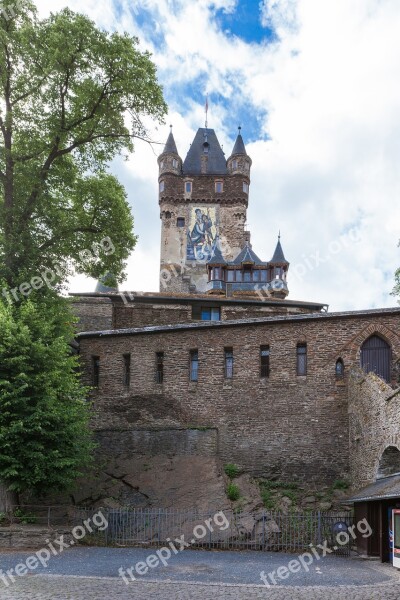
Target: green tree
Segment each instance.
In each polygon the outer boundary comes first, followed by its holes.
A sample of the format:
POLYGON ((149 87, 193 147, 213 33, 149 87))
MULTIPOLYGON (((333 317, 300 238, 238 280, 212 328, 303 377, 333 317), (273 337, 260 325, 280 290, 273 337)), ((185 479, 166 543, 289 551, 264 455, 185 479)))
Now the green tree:
POLYGON ((72 315, 67 322, 68 306, 61 316, 58 297, 52 303, 47 296, 44 304, 39 297, 35 303, 30 298, 15 308, 0 302, 0 479, 15 496, 27 490, 40 494, 44 492, 65 490, 81 473, 81 469, 89 464, 93 446, 89 426, 89 406, 85 399, 86 391, 80 382, 77 357, 71 353, 66 340, 73 336, 72 315))
POLYGON ((35 7, 29 0, 3 0, 0 12, 0 292, 0 481, 16 494, 29 489, 37 493, 68 487, 88 461, 91 449, 86 391, 79 382, 76 358, 71 355, 69 343, 73 336, 68 302, 58 295, 72 269, 97 278, 107 271, 113 273, 116 281, 123 281, 126 259, 134 247, 133 220, 124 188, 109 171, 109 164, 116 156, 127 156, 132 150, 135 137, 149 141, 144 121, 162 122, 166 108, 150 55, 139 50, 136 38, 100 30, 86 17, 66 9, 43 20, 38 19, 35 7), (52 289, 40 284, 40 274, 53 271, 52 289), (19 288, 18 303, 7 293, 19 288), (108 248, 105 252, 104 239, 109 239, 108 248))
POLYGON ((148 139, 144 120, 151 118, 161 123, 167 110, 149 53, 139 51, 137 38, 100 30, 86 17, 66 9, 43 20, 37 19, 36 10, 29 0, 4 0, 0 16, 0 181, 2 192, 0 202, 0 275, 10 287, 15 287, 62 259, 66 260, 57 279, 60 284, 65 280, 72 262, 77 271, 97 278, 107 271, 114 273, 117 280, 123 281, 125 261, 135 244, 136 239, 132 232, 133 221, 122 185, 107 171, 110 161, 118 155, 126 155, 133 150, 133 138, 148 139), (114 252, 94 260, 87 260, 83 252, 106 235, 113 241, 114 252))

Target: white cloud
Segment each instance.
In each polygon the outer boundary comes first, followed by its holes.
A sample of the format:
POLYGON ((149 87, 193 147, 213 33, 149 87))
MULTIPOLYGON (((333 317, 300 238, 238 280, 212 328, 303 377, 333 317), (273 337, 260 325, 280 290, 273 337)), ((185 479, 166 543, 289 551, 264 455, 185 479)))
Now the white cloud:
MULTIPOLYGON (((148 0, 144 3, 163 42, 156 43, 149 28, 138 29, 130 1, 121 4, 117 15, 110 1, 85 2, 84 10, 102 26, 127 30, 142 37, 142 46, 152 50, 167 95, 171 100, 167 125, 155 133, 157 140, 165 140, 171 120, 180 153, 184 156, 196 130, 204 121, 204 105, 182 98, 183 85, 200 81, 199 94, 221 95, 220 105, 210 104, 210 125, 216 129, 220 141, 230 150, 237 123, 228 122, 231 109, 248 102, 261 122, 260 140, 248 144, 248 151, 253 159, 252 180, 248 220, 252 230, 252 242, 257 253, 268 260, 274 250, 278 230, 282 229, 282 244, 293 269, 317 252, 328 259, 317 267, 308 270, 302 280, 289 274, 290 298, 328 302, 335 310, 394 305, 395 301, 389 294, 393 286, 393 273, 400 263, 397 241, 400 236, 400 183, 398 169, 400 158, 400 36, 400 13, 397 0, 336 0, 332 2, 317 0, 266 0, 261 4, 263 24, 277 28, 280 42, 259 44, 249 43, 221 31, 214 17, 215 7, 233 11, 235 2, 148 0), (336 254, 329 254, 329 244, 342 239, 346 231, 356 227, 362 240, 342 247, 336 254), (269 115, 262 121, 265 109, 269 115)), ((154 154, 138 143, 135 152, 128 164, 116 166, 117 174, 126 178, 127 191, 133 204, 140 240, 130 268, 128 283, 136 290, 156 286, 159 249, 159 226, 156 185, 157 165, 154 154)), ((77 10, 84 9, 76 0, 69 0, 68 5, 77 10)), ((57 0, 51 3, 51 10, 58 10, 65 2, 57 0)), ((39 2, 42 12, 50 8, 49 0, 39 2)))

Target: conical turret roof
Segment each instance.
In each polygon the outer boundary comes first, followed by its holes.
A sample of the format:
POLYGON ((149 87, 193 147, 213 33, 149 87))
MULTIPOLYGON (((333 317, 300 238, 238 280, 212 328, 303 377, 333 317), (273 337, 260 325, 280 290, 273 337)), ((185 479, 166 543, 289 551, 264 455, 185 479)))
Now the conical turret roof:
POLYGON ((275 249, 274 254, 270 262, 270 263, 279 264, 289 264, 284 255, 282 247, 280 241, 280 237, 279 235, 277 244, 275 249))
POLYGON ((232 153, 232 157, 234 155, 246 155, 247 157, 247 154, 242 136, 240 132, 239 133, 237 137, 232 153))
POLYGON ((175 154, 178 155, 178 151, 177 148, 172 131, 172 129, 169 134, 168 138, 163 151, 163 155, 165 153, 175 154))

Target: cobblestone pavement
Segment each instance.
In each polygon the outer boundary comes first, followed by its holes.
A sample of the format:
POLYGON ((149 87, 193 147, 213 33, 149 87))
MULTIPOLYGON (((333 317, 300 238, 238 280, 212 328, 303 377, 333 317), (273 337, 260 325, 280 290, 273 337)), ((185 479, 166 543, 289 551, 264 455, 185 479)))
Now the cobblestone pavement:
POLYGON ((249 585, 193 584, 185 582, 153 582, 147 581, 133 582, 127 586, 122 581, 115 578, 89 578, 83 577, 34 575, 21 578, 8 588, 0 587, 0 600, 9 600, 153 600, 219 600, 220 598, 228 600, 400 600, 400 580, 397 574, 388 583, 371 586, 315 587, 291 587, 269 588, 249 585))

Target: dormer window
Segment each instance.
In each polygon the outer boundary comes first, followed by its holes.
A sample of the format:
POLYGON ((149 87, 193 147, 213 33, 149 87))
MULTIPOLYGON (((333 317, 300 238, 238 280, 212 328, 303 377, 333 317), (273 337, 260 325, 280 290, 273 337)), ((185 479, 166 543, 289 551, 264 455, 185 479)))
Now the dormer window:
POLYGON ((162 179, 162 181, 160 181, 159 186, 159 191, 162 192, 164 191, 165 187, 165 183, 162 179))
POLYGON ((173 163, 173 168, 177 169, 178 167, 178 160, 174 159, 173 158, 172 165, 173 163))
POLYGON ((189 194, 192 193, 192 182, 190 181, 186 181, 185 184, 185 193, 189 194))
POLYGON ((216 181, 215 184, 215 192, 218 193, 222 193, 223 191, 223 182, 221 181, 216 181))
POLYGON ((208 142, 204 142, 203 145, 203 150, 204 154, 208 154, 209 150, 209 144, 208 142))

